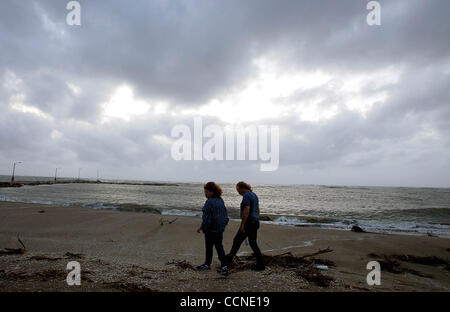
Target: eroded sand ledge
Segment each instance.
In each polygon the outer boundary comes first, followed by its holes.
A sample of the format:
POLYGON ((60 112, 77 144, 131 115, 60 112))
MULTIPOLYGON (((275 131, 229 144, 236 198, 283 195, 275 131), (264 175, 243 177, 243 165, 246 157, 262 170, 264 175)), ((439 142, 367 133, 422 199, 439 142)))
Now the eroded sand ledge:
MULTIPOLYGON (((427 265, 400 261, 401 267, 420 273, 416 274, 408 272, 395 274, 382 270, 381 286, 368 286, 366 282, 367 263, 373 259, 369 254, 392 255, 434 256, 449 261, 450 238, 409 235, 380 234, 311 228, 301 228, 262 224, 259 234, 259 246, 266 255, 278 255, 289 251, 296 255, 303 255, 329 247, 334 251, 316 257, 334 262, 334 266, 323 274, 334 279, 329 287, 320 287, 294 274, 292 270, 270 265, 265 272, 255 272, 248 270, 232 270, 228 277, 222 277, 213 270, 209 272, 199 272, 166 263, 184 260, 193 265, 202 264, 204 249, 203 235, 195 233, 201 219, 192 217, 179 217, 174 223, 161 225, 160 219, 172 220, 176 217, 139 213, 110 211, 76 207, 65 207, 31 204, 0 202, 0 248, 18 248, 17 234, 26 246, 25 254, 0 256, 0 291, 72 291, 107 290, 204 291, 355 291, 408 291, 413 290, 450 291, 450 271, 443 265, 427 265), (65 281, 67 263, 71 260, 80 261, 82 269, 82 285, 69 287, 65 281)), ((224 244, 226 251, 230 248, 238 223, 231 220, 224 235, 224 244)), ((251 250, 243 244, 240 254, 249 255, 251 250)), ((219 265, 215 254, 213 266, 219 265)))

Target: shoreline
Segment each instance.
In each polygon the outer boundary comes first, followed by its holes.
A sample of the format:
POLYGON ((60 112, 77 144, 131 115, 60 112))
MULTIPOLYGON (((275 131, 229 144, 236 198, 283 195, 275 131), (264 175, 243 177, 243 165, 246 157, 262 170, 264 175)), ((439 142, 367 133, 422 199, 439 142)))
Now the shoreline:
MULTIPOLYGON (((197 272, 191 268, 203 262, 204 238, 195 232, 200 220, 196 217, 177 216, 173 223, 173 216, 101 210, 79 207, 0 202, 0 248, 21 248, 17 240, 18 235, 26 247, 24 254, 10 255, 0 255, 0 291, 151 291, 366 291, 450 291, 450 273, 448 265, 450 250, 450 238, 374 233, 357 233, 343 230, 284 226, 262 223, 258 236, 258 242, 263 253, 270 261, 277 260, 262 272, 254 272, 248 269, 245 258, 251 254, 251 249, 243 244, 238 255, 240 260, 227 277, 222 277, 213 270, 209 272, 197 272), (278 261, 287 251, 296 258, 328 249, 332 251, 309 258, 313 259, 308 268, 332 281, 328 286, 321 286, 298 269, 304 267, 283 267, 278 261), (66 286, 66 263, 74 257, 80 262, 85 279, 81 286, 66 286), (374 260, 382 262, 382 285, 369 287, 366 282, 367 263, 374 260), (313 263, 328 263, 328 270, 316 272, 313 263), (437 259, 444 262, 429 264, 415 263, 437 259)), ((231 220, 224 234, 224 247, 228 252, 239 223, 231 220)), ((213 269, 219 264, 214 251, 213 269)))
MULTIPOLYGON (((260 222, 263 223, 291 227, 309 228, 328 229, 346 231, 350 231, 353 225, 357 225, 359 226, 368 233, 391 234, 403 235, 424 236, 450 238, 450 234, 446 235, 439 231, 439 229, 431 230, 428 233, 416 232, 409 230, 400 229, 389 231, 389 230, 365 227, 359 223, 344 225, 340 224, 336 226, 336 223, 343 222, 337 219, 333 222, 300 222, 302 217, 303 216, 285 215, 261 214, 260 222), (292 219, 288 222, 278 221, 277 218, 284 218, 287 220, 292 219)), ((179 217, 181 216, 197 218, 201 218, 201 211, 196 211, 177 209, 160 210, 160 209, 144 205, 134 204, 125 204, 126 208, 122 208, 120 204, 106 204, 100 203, 99 207, 88 204, 83 205, 67 204, 52 202, 24 201, 4 200, 0 199, 0 202, 9 203, 31 204, 35 205, 50 206, 77 207, 87 208, 97 210, 109 210, 121 212, 127 212, 148 213, 163 216, 170 216, 179 217), (130 205, 136 207, 130 209, 130 205), (175 213, 172 211, 179 211, 179 213, 175 213)), ((239 221, 230 215, 230 220, 239 221)), ((307 216, 308 219, 313 217, 307 216)), ((99 203, 94 204, 99 206, 99 203)), ((104 184, 109 184, 105 182, 104 184)))
POLYGON ((77 183, 88 184, 103 184, 126 185, 149 186, 179 186, 179 184, 175 183, 151 182, 127 182, 113 181, 91 180, 67 179, 61 178, 60 180, 54 181, 50 180, 44 181, 16 181, 12 183, 10 182, 0 182, 0 187, 11 187, 34 186, 43 185, 66 184, 73 184, 77 183))

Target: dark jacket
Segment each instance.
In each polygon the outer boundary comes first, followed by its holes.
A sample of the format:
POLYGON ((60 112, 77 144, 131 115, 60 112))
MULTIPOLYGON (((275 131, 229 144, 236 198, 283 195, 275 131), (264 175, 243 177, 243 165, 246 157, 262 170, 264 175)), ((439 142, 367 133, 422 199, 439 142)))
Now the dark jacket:
POLYGON ((220 233, 224 232, 226 226, 229 220, 226 207, 222 198, 210 198, 206 200, 206 201, 202 210, 203 211, 202 222, 201 228, 204 233, 209 232, 220 232, 220 233))

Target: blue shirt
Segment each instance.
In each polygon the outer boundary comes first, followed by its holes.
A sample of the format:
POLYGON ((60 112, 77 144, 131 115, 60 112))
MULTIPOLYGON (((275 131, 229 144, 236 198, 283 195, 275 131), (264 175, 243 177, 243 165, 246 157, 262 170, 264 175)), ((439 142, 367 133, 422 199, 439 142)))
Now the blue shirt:
POLYGON ((229 220, 226 207, 222 198, 212 198, 207 199, 202 210, 203 213, 202 218, 202 223, 201 228, 204 233, 209 232, 224 232, 226 226, 229 220))
POLYGON ((249 206, 250 210, 248 220, 255 219, 255 220, 259 220, 258 207, 259 209, 259 200, 256 194, 251 191, 246 191, 248 192, 244 193, 242 201, 240 207, 241 208, 240 217, 242 218, 243 211, 245 206, 249 206))

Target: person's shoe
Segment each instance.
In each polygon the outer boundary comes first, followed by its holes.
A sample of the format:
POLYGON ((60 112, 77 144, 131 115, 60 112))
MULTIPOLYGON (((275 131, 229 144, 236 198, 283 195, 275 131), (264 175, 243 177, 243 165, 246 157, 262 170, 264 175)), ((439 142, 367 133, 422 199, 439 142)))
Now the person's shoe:
POLYGON ((206 264, 204 264, 197 266, 196 269, 201 271, 205 271, 210 270, 210 266, 206 264))
POLYGON ((228 275, 228 273, 229 271, 227 266, 224 266, 220 268, 217 272, 221 274, 222 275, 228 275))
POLYGON ((265 269, 265 265, 261 264, 258 264, 253 266, 252 265, 251 270, 256 271, 264 271, 265 269))

